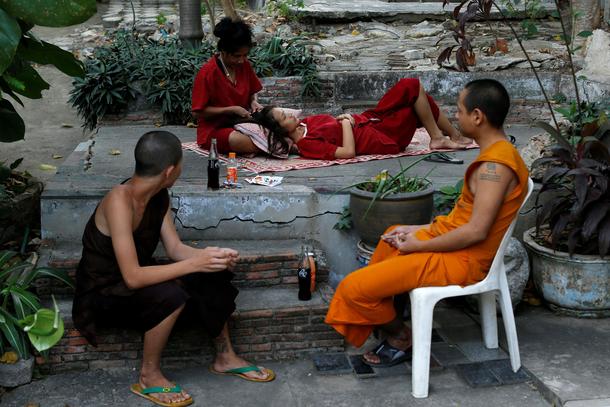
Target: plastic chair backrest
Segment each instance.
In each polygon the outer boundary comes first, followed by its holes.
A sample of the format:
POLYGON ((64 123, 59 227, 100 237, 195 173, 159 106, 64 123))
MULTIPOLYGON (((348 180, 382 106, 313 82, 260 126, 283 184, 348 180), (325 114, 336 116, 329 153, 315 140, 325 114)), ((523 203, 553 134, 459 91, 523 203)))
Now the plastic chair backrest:
POLYGON ((532 193, 534 185, 532 179, 528 177, 528 181, 527 186, 528 190, 522 203, 514 218, 511 222, 505 233, 501 242, 498 248, 495 256, 489 270, 489 273, 485 280, 491 276, 489 275, 494 275, 498 273, 500 268, 499 266, 503 264, 503 259, 506 248, 511 237, 519 216, 519 214, 525 205, 532 193))

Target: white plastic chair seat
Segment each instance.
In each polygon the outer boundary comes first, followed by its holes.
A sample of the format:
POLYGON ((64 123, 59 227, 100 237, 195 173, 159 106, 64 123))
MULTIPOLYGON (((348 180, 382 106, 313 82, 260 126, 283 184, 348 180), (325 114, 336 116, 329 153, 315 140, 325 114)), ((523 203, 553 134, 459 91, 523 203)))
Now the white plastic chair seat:
MULTIPOLYGON (((410 292, 412 327, 412 395, 417 398, 424 398, 428 397, 431 337, 434 307, 438 301, 445 298, 469 295, 478 295, 483 338, 486 348, 498 348, 498 338, 496 314, 496 295, 498 295, 507 339, 512 370, 516 372, 521 366, 516 328, 503 258, 509 240, 512 235, 518 216, 518 212, 514 219, 509 226, 500 244, 489 271, 485 279, 475 284, 463 287, 457 285, 441 287, 424 287, 415 289, 410 292)), ((519 211, 520 212, 533 191, 533 181, 528 178, 528 191, 519 211)))

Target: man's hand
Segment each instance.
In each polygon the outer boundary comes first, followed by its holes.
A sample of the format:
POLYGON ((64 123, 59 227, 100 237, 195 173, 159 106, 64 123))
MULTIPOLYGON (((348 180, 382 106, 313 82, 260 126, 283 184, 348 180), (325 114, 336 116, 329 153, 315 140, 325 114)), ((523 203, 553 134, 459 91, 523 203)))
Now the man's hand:
POLYGON ((420 251, 419 247, 421 242, 415 235, 415 232, 411 232, 409 233, 402 233, 397 235, 394 239, 395 245, 394 247, 398 249, 401 253, 406 254, 414 252, 420 251))
POLYGON ((232 106, 229 108, 231 113, 233 113, 233 114, 243 118, 247 118, 250 117, 250 112, 244 108, 240 106, 232 106))
POLYGON ((393 229, 389 232, 383 235, 381 235, 381 239, 391 244, 390 242, 393 242, 395 237, 400 234, 407 234, 415 231, 421 229, 425 225, 400 225, 393 229))
POLYGON ((207 247, 207 248, 200 250, 199 253, 191 258, 198 270, 202 272, 217 272, 229 269, 235 266, 238 256, 238 252, 232 249, 215 247, 207 247))

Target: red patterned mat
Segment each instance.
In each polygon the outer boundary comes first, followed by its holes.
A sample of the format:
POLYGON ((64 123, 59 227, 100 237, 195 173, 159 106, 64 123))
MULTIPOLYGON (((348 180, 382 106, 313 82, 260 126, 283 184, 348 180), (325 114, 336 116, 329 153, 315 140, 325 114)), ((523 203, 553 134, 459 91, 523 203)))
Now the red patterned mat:
MULTIPOLYGON (((287 159, 282 159, 272 158, 268 156, 257 156, 250 158, 242 157, 238 157, 238 165, 242 168, 256 173, 288 171, 347 164, 408 156, 422 155, 437 151, 453 151, 451 150, 429 150, 429 136, 426 130, 422 128, 417 130, 411 142, 405 151, 399 154, 383 155, 363 155, 348 159, 324 160, 315 160, 302 158, 298 156, 291 156, 287 159)), ((207 158, 209 151, 199 147, 196 142, 182 143, 183 149, 192 151, 207 158)), ((474 143, 466 147, 466 149, 478 148, 478 144, 474 143)), ((225 162, 228 160, 227 156, 220 155, 220 160, 225 162)))

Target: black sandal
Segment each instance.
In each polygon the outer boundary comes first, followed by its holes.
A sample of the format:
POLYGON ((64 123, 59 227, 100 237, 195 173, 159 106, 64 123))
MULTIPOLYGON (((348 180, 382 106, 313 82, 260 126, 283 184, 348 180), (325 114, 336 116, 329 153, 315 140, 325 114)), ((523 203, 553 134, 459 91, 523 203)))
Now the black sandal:
POLYGON ((375 348, 371 352, 375 353, 380 359, 380 363, 376 363, 370 362, 363 357, 362 359, 364 363, 370 366, 375 367, 390 367, 404 362, 411 359, 412 353, 411 347, 404 351, 394 347, 389 344, 386 339, 375 348))
POLYGON ((465 162, 461 159, 449 156, 450 155, 440 152, 436 152, 438 153, 433 153, 430 155, 424 158, 424 161, 435 162, 439 163, 462 164, 465 162))

